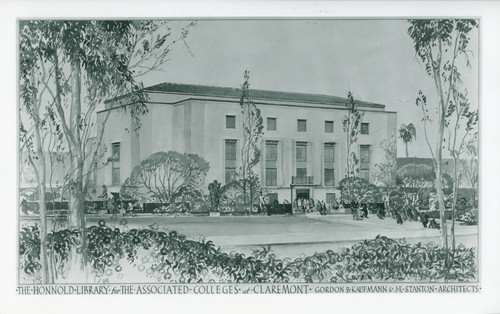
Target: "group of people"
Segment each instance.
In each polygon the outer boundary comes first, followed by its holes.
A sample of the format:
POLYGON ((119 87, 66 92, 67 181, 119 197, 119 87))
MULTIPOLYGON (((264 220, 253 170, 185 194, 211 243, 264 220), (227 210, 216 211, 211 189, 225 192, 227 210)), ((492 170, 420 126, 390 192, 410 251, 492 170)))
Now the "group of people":
POLYGON ((310 213, 316 211, 322 215, 326 215, 329 209, 339 210, 338 204, 335 200, 327 204, 326 202, 321 200, 315 201, 314 199, 302 198, 298 197, 294 202, 292 207, 296 209, 297 212, 310 213))
POLYGON ((438 224, 434 218, 430 218, 428 214, 426 213, 420 213, 422 214, 418 217, 424 228, 439 229, 440 229, 440 225, 438 224))
POLYGON ((357 205, 359 204, 351 203, 350 206, 353 215, 353 219, 356 220, 361 220, 365 218, 369 218, 368 215, 368 205, 366 204, 360 204, 360 206, 357 205))
POLYGON ((136 202, 130 202, 126 203, 119 199, 116 199, 114 195, 110 192, 108 192, 107 187, 104 185, 102 185, 103 190, 102 194, 97 197, 102 198, 104 207, 108 214, 120 214, 124 216, 127 214, 130 214, 135 210, 139 209, 140 205, 136 202))

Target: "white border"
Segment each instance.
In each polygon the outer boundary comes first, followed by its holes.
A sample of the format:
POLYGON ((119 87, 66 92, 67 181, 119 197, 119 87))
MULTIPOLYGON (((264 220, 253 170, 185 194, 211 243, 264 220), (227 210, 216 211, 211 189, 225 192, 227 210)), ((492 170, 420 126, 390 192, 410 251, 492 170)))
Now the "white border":
POLYGON ((413 2, 380 1, 326 2, 265 2, 261 1, 245 2, 196 2, 192 1, 174 2, 148 0, 136 1, 28 1, 0 0, 0 35, 3 47, 0 60, 0 81, 2 100, 0 111, 2 134, 0 138, 0 172, 3 178, 1 182, 0 235, 0 313, 95 313, 108 312, 133 313, 155 311, 175 313, 183 312, 204 313, 255 313, 276 312, 280 313, 377 312, 415 313, 432 312, 446 313, 453 312, 475 313, 479 312, 500 313, 500 208, 498 200, 499 154, 500 133, 498 119, 500 115, 500 2, 465 1, 413 2), (482 207, 481 228, 481 274, 482 292, 478 294, 444 294, 430 295, 418 294, 354 295, 262 295, 252 296, 234 295, 230 296, 212 295, 142 296, 20 296, 15 293, 16 281, 15 262, 16 235, 16 129, 16 18, 23 17, 60 17, 229 17, 262 17, 269 16, 308 17, 357 16, 361 17, 442 16, 472 16, 481 18, 482 43, 481 94, 481 149, 481 203, 482 207))

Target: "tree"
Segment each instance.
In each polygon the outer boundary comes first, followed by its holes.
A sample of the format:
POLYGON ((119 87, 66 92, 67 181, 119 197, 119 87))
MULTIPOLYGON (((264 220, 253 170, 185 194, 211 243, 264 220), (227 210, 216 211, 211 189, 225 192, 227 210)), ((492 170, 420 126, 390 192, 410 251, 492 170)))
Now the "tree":
MULTIPOLYGON (((20 67, 21 79, 28 76, 34 71, 38 71, 42 79, 38 81, 47 94, 43 102, 48 104, 47 111, 53 111, 68 155, 69 165, 65 176, 68 182, 69 199, 68 226, 80 230, 81 252, 85 252, 85 233, 84 204, 91 174, 95 171, 98 160, 105 150, 101 142, 105 127, 95 133, 96 117, 96 109, 104 100, 124 95, 129 95, 120 101, 128 105, 121 108, 129 111, 136 130, 140 127, 140 115, 148 111, 145 105, 147 98, 136 78, 161 68, 167 61, 175 41, 184 42, 192 23, 188 24, 175 39, 170 40, 173 35, 168 21, 42 20, 33 20, 20 22, 20 67), (95 135, 96 140, 90 140, 95 135)), ((109 116, 110 110, 104 120, 104 126, 109 116)), ((35 129, 40 129, 40 125, 34 124, 35 129)), ((82 260, 85 265, 85 255, 82 260)))
POLYGON ((405 143, 405 147, 406 157, 408 157, 409 156, 408 151, 408 143, 412 141, 414 139, 416 139, 416 129, 412 122, 411 123, 407 125, 403 124, 400 126, 399 132, 399 136, 403 141, 405 143))
POLYGON ((32 127, 28 131, 24 125, 23 120, 20 120, 20 138, 21 142, 20 155, 25 150, 30 164, 35 176, 38 187, 39 203, 40 229, 40 258, 42 283, 46 284, 53 282, 52 268, 49 264, 46 239, 47 235, 46 200, 46 181, 47 177, 45 156, 41 129, 46 122, 43 118, 42 114, 42 97, 45 90, 40 88, 40 82, 43 78, 39 71, 35 65, 36 61, 33 50, 28 47, 21 51, 20 59, 22 64, 27 65, 20 68, 20 84, 21 108, 25 110, 32 127))
POLYGON ((397 184, 403 193, 405 211, 405 216, 415 220, 417 219, 418 212, 418 208, 423 205, 424 198, 428 197, 430 188, 432 187, 435 180, 435 173, 431 166, 423 164, 408 164, 397 170, 397 184))
POLYGON ((352 208, 354 212, 353 206, 359 206, 366 204, 380 203, 382 199, 382 194, 379 188, 367 180, 363 178, 357 177, 343 178, 339 183, 339 189, 341 192, 342 201, 351 205, 351 210, 352 208))
MULTIPOLYGON (((348 111, 347 115, 345 115, 342 121, 343 126, 343 130, 346 136, 346 175, 347 179, 350 179, 352 177, 356 177, 359 173, 359 166, 358 168, 359 160, 355 152, 351 151, 352 145, 357 141, 360 130, 361 121, 364 114, 357 110, 355 101, 353 96, 351 92, 348 92, 346 107, 348 111)), ((354 194, 351 186, 352 180, 348 180, 346 180, 348 191, 349 189, 349 194, 354 194)))
POLYGON ((130 176, 122 186, 122 190, 135 198, 152 198, 159 202, 168 203, 174 203, 176 199, 192 191, 199 190, 209 169, 209 163, 197 154, 186 153, 182 154, 174 151, 158 152, 151 155, 133 169, 130 176))
POLYGON ((464 159, 461 164, 464 178, 472 192, 471 199, 472 206, 476 209, 478 205, 477 200, 478 191, 479 175, 479 166, 478 153, 479 149, 478 144, 478 136, 477 132, 471 137, 466 145, 466 155, 464 159))
POLYGON ((250 96, 249 83, 249 72, 247 69, 244 74, 244 78, 245 80, 242 86, 242 94, 240 98, 240 105, 242 113, 242 118, 243 140, 241 150, 241 158, 242 162, 241 169, 241 176, 243 197, 245 205, 248 204, 248 200, 247 195, 249 195, 250 201, 250 211, 253 211, 253 203, 255 192, 255 182, 259 183, 258 176, 254 173, 253 168, 259 163, 261 155, 261 151, 259 147, 259 140, 263 133, 263 121, 260 109, 257 108, 250 96))
POLYGON ((467 96, 467 92, 463 93, 453 88, 452 93, 451 102, 448 107, 445 117, 445 123, 448 127, 448 150, 453 160, 453 171, 452 175, 453 181, 452 218, 451 234, 452 240, 452 249, 455 250, 455 218, 458 195, 458 189, 462 180, 463 168, 462 164, 464 154, 467 153, 467 145, 469 138, 477 141, 475 134, 478 121, 478 110, 471 110, 471 106, 467 96))
POLYGON ((460 72, 458 66, 460 59, 465 58, 466 65, 470 66, 468 54, 469 32, 477 26, 477 20, 455 19, 438 19, 434 20, 409 20, 410 25, 408 31, 409 36, 413 40, 415 51, 420 60, 424 64, 427 75, 433 79, 437 94, 436 115, 437 132, 433 148, 426 130, 431 122, 426 96, 420 91, 416 103, 422 108, 425 138, 433 158, 436 175, 435 185, 439 204, 441 227, 441 247, 448 249, 448 233, 444 203, 444 197, 442 189, 442 163, 443 145, 446 115, 453 93, 460 81, 460 72))
POLYGON ((397 148, 396 137, 394 133, 389 139, 382 141, 380 146, 384 152, 384 161, 375 165, 375 177, 378 184, 385 187, 396 187, 397 165, 397 148))

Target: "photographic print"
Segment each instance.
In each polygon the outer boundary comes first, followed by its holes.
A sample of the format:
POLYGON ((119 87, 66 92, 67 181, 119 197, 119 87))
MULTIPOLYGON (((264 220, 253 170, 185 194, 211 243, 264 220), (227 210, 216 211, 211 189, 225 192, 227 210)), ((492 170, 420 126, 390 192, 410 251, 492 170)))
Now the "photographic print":
POLYGON ((385 292, 480 292, 479 194, 479 18, 455 18, 275 18, 145 19, 18 19, 18 43, 18 294, 241 294, 385 292))

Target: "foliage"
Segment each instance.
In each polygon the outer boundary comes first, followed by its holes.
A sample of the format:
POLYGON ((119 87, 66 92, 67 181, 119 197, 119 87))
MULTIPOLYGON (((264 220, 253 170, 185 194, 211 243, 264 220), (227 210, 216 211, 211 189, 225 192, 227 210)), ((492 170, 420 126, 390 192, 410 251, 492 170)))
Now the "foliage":
POLYGON ((144 160, 132 170, 131 174, 122 187, 124 194, 130 196, 135 199, 142 198, 153 198, 160 202, 169 203, 183 197, 195 198, 200 195, 199 189, 209 169, 209 163, 197 154, 186 153, 182 154, 174 151, 158 152, 151 155, 144 160))
POLYGON ((361 121, 364 115, 365 114, 357 110, 356 103, 353 94, 348 91, 346 106, 349 114, 345 115, 342 121, 343 131, 346 135, 347 151, 346 158, 347 156, 347 177, 356 176, 360 170, 357 167, 359 160, 354 152, 351 151, 351 146, 357 141, 360 131, 361 121))
MULTIPOLYGON (((111 112, 107 111, 100 122, 102 126, 96 131, 97 119, 96 110, 106 99, 117 98, 110 106, 116 106, 129 113, 135 132, 140 128, 140 116, 147 112, 146 102, 147 97, 138 78, 151 71, 159 70, 169 59, 171 50, 176 41, 186 44, 187 30, 195 24, 190 22, 178 35, 172 31, 168 21, 94 20, 24 20, 20 22, 20 38, 19 42, 21 111, 33 117, 31 123, 20 123, 22 138, 29 138, 41 132, 43 136, 51 134, 50 138, 56 138, 56 152, 65 151, 69 159, 68 166, 64 171, 64 186, 69 192, 69 203, 68 222, 70 226, 84 229, 84 201, 92 175, 100 167, 105 167, 108 161, 102 161, 107 149, 102 142, 106 122, 111 112), (39 103, 46 104, 41 111, 39 103)), ((27 115, 20 114, 21 121, 27 115)), ((45 186, 40 179, 39 186, 45 186)))
POLYGON ((469 281, 476 278, 476 272, 475 249, 461 246, 454 252, 449 251, 433 246, 424 246, 419 243, 415 245, 401 243, 386 237, 378 236, 373 240, 366 240, 353 246, 351 251, 343 254, 342 265, 337 272, 337 276, 348 282, 364 280, 381 281, 395 280, 400 281, 404 280, 433 281, 445 280, 462 281, 469 281), (448 259, 449 265, 445 264, 448 259))
POLYGON ((242 190, 245 205, 250 200, 250 208, 253 209, 254 188, 253 188, 247 184, 253 182, 257 176, 253 170, 254 167, 259 163, 261 156, 261 151, 259 145, 259 140, 263 133, 263 121, 260 109, 255 104, 251 98, 250 94, 249 71, 245 69, 244 76, 244 82, 242 86, 242 94, 240 98, 240 106, 242 114, 242 120, 243 140, 241 150, 241 164, 240 178, 242 182, 242 190))
MULTIPOLYGON (((241 180, 234 180, 230 182, 223 186, 222 191, 220 202, 220 212, 235 212, 238 206, 245 205, 245 201, 243 195, 243 191, 242 184, 241 180)), ((247 211, 247 209, 244 210, 247 211)))
POLYGON ((211 211, 216 212, 218 212, 223 192, 223 188, 222 190, 221 185, 217 180, 214 180, 213 182, 208 185, 209 195, 210 199, 211 211))
POLYGON ((221 196, 220 200, 222 209, 220 211, 229 212, 234 211, 236 207, 243 206, 248 213, 248 210, 247 206, 249 199, 244 197, 244 192, 243 186, 245 185, 250 194, 253 198, 253 204, 255 201, 256 197, 262 190, 258 176, 252 173, 252 175, 246 180, 241 179, 232 181, 228 183, 221 188, 221 196))
POLYGON ((55 231, 51 231, 47 236, 48 252, 48 256, 52 259, 54 267, 56 267, 56 275, 64 275, 66 270, 65 267, 69 261, 72 248, 76 246, 79 241, 80 230, 74 229, 72 230, 66 229, 55 231))
POLYGON ((399 136, 403 141, 405 144, 406 153, 406 157, 408 157, 408 143, 412 141, 414 139, 416 139, 416 129, 412 122, 411 123, 407 125, 403 124, 400 126, 399 132, 399 136))
MULTIPOLYGON (((269 247, 254 251, 250 257, 236 252, 224 253, 210 241, 191 241, 174 231, 167 232, 159 231, 155 228, 123 230, 108 227, 102 220, 98 225, 87 228, 88 248, 92 273, 100 279, 122 271, 125 262, 161 282, 174 283, 227 282, 255 283, 298 282, 347 282, 370 281, 470 281, 476 278, 476 268, 475 249, 459 246, 454 252, 445 250, 432 245, 424 246, 420 243, 413 245, 403 243, 381 236, 354 245, 350 248, 343 248, 336 252, 330 250, 293 260, 278 258, 269 247)), ((34 228, 31 234, 21 233, 20 242, 22 250, 36 242, 32 236, 37 232, 34 228)), ((31 253, 34 264, 33 269, 37 269, 36 259, 37 251, 31 253)), ((27 265, 28 254, 21 256, 22 265, 27 265)), ((30 269, 26 267, 25 272, 31 276, 30 269)), ((65 244, 74 245, 66 240, 65 244)))
POLYGON ((378 184, 385 187, 396 187, 397 165, 397 148, 396 137, 394 133, 389 139, 382 141, 380 146, 384 152, 385 156, 384 161, 375 165, 375 178, 378 184))
POLYGON ((477 225, 478 221, 478 219, 476 215, 472 212, 467 212, 459 216, 457 220, 462 221, 469 225, 477 225))
POLYGON ((28 275, 34 275, 35 272, 41 269, 40 258, 40 230, 37 224, 31 226, 23 226, 20 232, 19 250, 20 258, 20 268, 28 275))
POLYGON ((382 195, 381 191, 378 187, 371 183, 367 180, 363 178, 357 177, 343 178, 339 183, 339 188, 341 191, 341 195, 343 202, 352 204, 353 203, 360 205, 362 204, 379 203, 382 201, 382 195))
MULTIPOLYGON (((408 34, 413 41, 416 54, 425 67, 426 73, 434 82, 438 99, 434 108, 428 105, 426 97, 421 90, 415 102, 422 110, 425 140, 433 157, 436 175, 435 185, 439 203, 443 205, 445 201, 442 189, 442 157, 445 146, 444 132, 449 126, 449 111, 454 109, 457 104, 457 96, 459 92, 459 86, 462 82, 459 67, 460 62, 464 61, 467 67, 471 66, 469 56, 472 52, 468 48, 470 41, 469 33, 478 26, 478 21, 470 19, 419 19, 417 20, 409 20, 408 34), (434 121, 437 128, 436 136, 432 144, 427 130, 434 121)), ((440 206, 441 234, 441 244, 444 248, 448 247, 447 223, 445 217, 444 206, 440 206)), ((454 244, 454 231, 452 227, 452 240, 454 244)), ((455 138, 457 133, 457 127, 453 131, 455 138)), ((457 183, 457 175, 454 179, 457 183)))
POLYGON ((479 178, 479 157, 478 159, 479 147, 478 143, 477 132, 474 137, 467 142, 466 149, 466 156, 462 163, 463 170, 462 168, 464 178, 472 192, 472 204, 476 209, 478 205, 477 201, 479 178))

